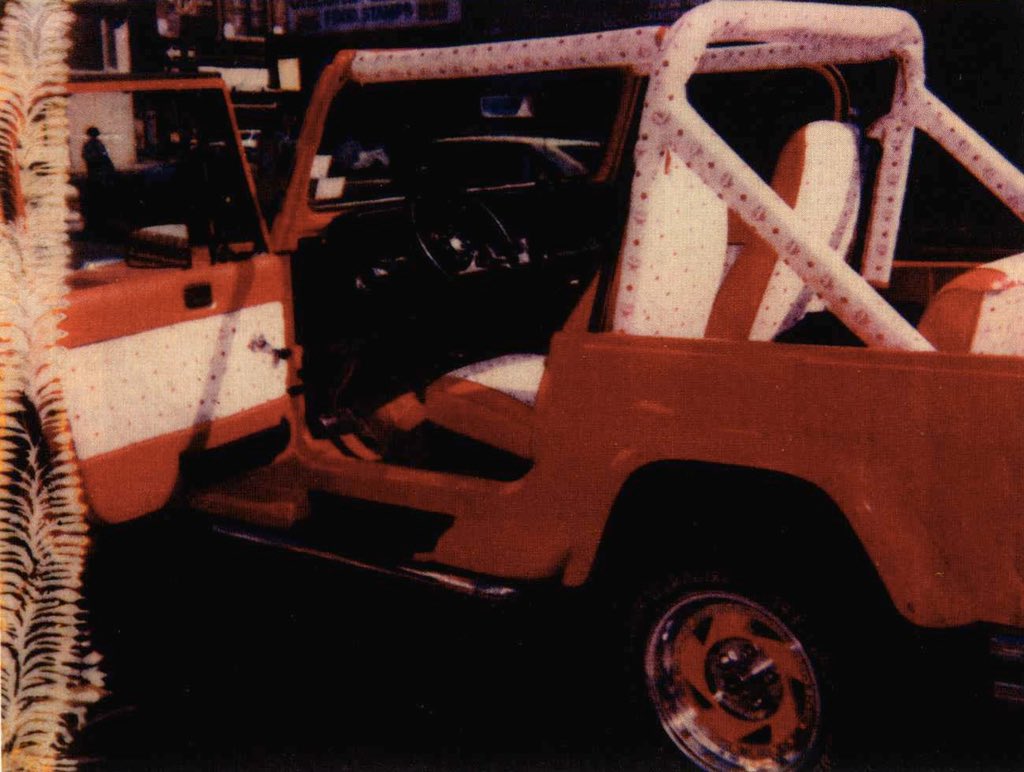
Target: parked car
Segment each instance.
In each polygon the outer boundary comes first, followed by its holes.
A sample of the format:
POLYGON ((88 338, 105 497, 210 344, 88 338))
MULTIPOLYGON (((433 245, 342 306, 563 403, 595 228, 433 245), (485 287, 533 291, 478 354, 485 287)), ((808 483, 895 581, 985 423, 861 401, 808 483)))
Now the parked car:
MULTIPOLYGON (((497 600, 532 590, 591 585, 634 607, 629 637, 636 691, 669 744, 700 769, 793 769, 816 765, 844 716, 841 702, 890 667, 909 667, 895 643, 898 628, 969 628, 991 643, 994 696, 1024 702, 1024 531, 1021 521, 1022 256, 935 262, 896 252, 915 134, 925 133, 1018 218, 1024 218, 1024 175, 926 88, 920 31, 911 16, 894 9, 725 0, 697 7, 672 26, 438 49, 339 53, 313 91, 283 206, 269 237, 257 214, 251 182, 227 109, 168 112, 179 123, 218 113, 222 126, 197 131, 219 145, 197 157, 193 172, 159 170, 180 191, 113 223, 99 240, 130 260, 176 225, 178 268, 149 247, 151 271, 114 261, 87 266, 72 277, 66 388, 87 495, 96 519, 117 524, 181 499, 239 537, 497 600)), ((187 88, 201 102, 225 95, 213 81, 106 82, 71 89, 124 110, 122 124, 143 127, 119 148, 134 175, 166 118, 149 94, 187 88)))

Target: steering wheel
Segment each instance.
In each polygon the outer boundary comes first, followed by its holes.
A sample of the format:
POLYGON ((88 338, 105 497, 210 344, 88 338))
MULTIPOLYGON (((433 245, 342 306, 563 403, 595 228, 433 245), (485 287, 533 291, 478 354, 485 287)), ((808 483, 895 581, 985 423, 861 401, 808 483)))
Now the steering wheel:
POLYGON ((411 204, 411 216, 416 240, 422 254, 433 268, 450 278, 468 272, 493 268, 508 268, 519 264, 518 251, 504 226, 491 209, 478 200, 462 196, 454 197, 420 197, 411 204))

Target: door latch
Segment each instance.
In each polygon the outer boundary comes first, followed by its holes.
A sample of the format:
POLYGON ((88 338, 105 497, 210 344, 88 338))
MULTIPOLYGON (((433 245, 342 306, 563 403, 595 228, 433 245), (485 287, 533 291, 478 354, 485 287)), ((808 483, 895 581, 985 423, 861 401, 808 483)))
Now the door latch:
POLYGON ((280 361, 289 359, 292 355, 292 350, 286 347, 278 348, 273 347, 263 334, 258 334, 252 338, 248 345, 248 350, 258 353, 269 353, 274 359, 275 366, 280 361))

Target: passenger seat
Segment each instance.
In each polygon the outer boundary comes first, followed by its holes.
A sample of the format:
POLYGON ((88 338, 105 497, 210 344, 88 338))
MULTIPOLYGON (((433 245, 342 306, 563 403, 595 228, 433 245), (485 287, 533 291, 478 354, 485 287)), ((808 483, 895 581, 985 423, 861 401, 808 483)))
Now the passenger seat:
MULTIPOLYGON (((829 247, 844 255, 848 252, 855 230, 859 208, 861 184, 857 132, 851 125, 833 121, 817 121, 804 126, 791 137, 780 154, 772 180, 772 187, 829 247)), ((722 282, 708 321, 705 337, 738 340, 771 340, 797 323, 814 305, 814 293, 792 269, 783 263, 772 246, 752 233, 751 240, 743 249, 722 282)))
POLYGON ((918 326, 918 331, 941 352, 970 353, 1015 356, 1024 356, 1024 252, 979 266, 962 274, 941 288, 929 304, 918 326))

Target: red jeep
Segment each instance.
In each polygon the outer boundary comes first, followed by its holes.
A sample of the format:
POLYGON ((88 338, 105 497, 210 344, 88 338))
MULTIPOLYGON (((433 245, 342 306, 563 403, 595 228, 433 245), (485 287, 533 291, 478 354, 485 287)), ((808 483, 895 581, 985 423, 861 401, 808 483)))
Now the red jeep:
POLYGON ((643 597, 633 634, 639 683, 664 731, 688 759, 704 769, 796 768, 818 760, 830 732, 833 665, 859 645, 853 659, 870 656, 872 622, 898 614, 921 628, 983 624, 997 659, 996 695, 1024 701, 1024 530, 1021 519, 1024 409, 1013 384, 1024 385, 1024 256, 924 262, 897 241, 915 134, 925 133, 1018 218, 1024 218, 1024 176, 925 87, 921 33, 910 15, 892 9, 725 0, 698 7, 672 26, 427 50, 340 52, 319 78, 294 153, 294 169, 271 234, 264 227, 222 85, 213 80, 91 81, 71 85, 72 152, 80 209, 68 333, 67 392, 87 493, 96 519, 123 522, 182 499, 237 535, 464 592, 502 599, 534 584, 595 584, 643 597), (97 128, 115 168, 103 176, 78 163, 88 127, 97 128))

